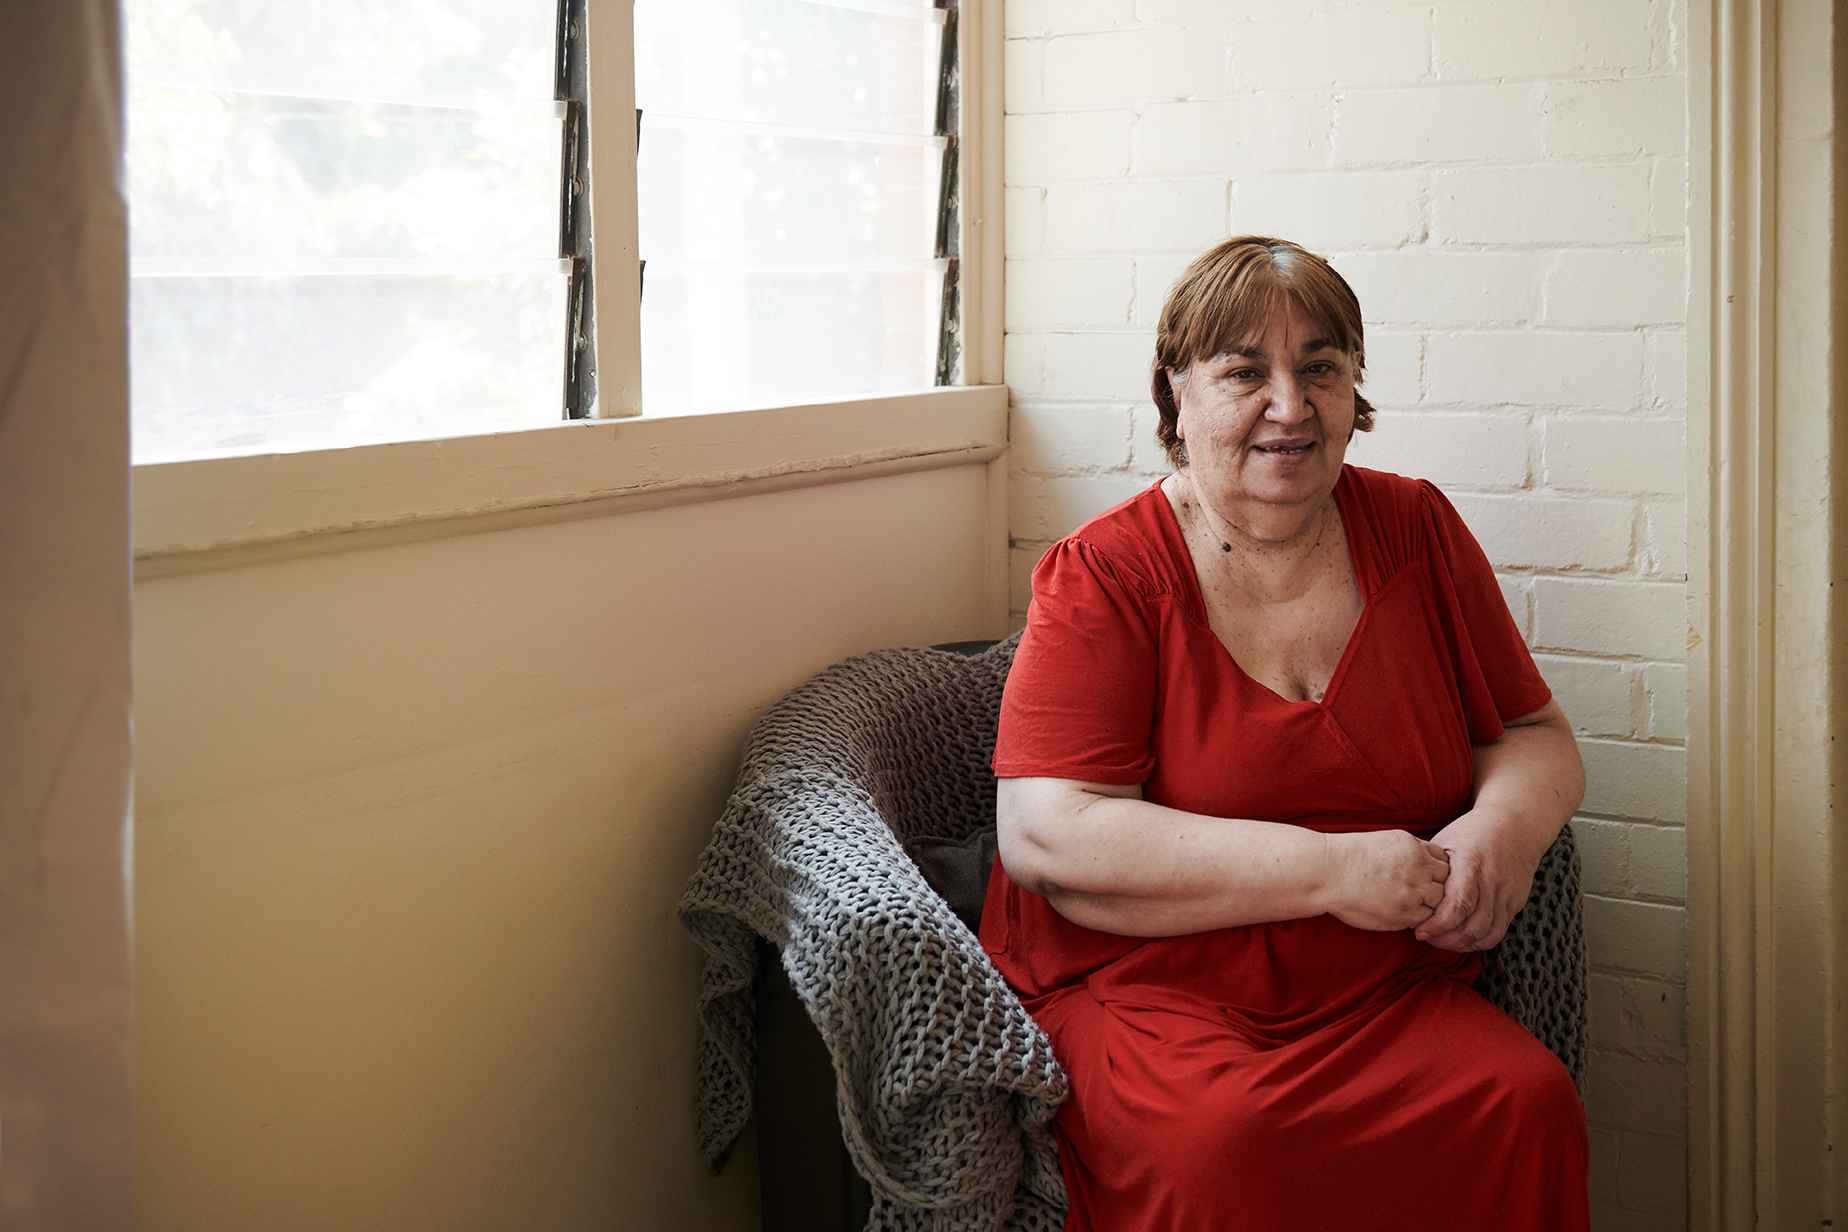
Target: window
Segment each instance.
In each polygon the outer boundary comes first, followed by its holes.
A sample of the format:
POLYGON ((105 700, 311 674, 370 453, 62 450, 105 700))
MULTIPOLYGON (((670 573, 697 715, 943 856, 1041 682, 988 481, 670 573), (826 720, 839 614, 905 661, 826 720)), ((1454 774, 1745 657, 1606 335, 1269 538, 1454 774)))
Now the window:
MULTIPOLYGON (((586 167, 582 73, 563 72, 560 0, 294 0, 126 0, 131 226, 131 369, 137 463, 541 427, 591 410, 589 240, 559 199, 586 167)), ((609 252, 624 255, 625 228, 638 227, 646 271, 639 320, 609 309, 626 276, 598 291, 618 380, 601 414, 727 409, 948 384, 958 376, 955 12, 908 0, 635 0, 634 13, 639 198, 602 162, 597 217, 617 220, 609 252), (642 399, 632 392, 639 348, 642 399)), ((592 2, 591 23, 626 20, 630 4, 592 2)), ((627 83, 610 78, 600 103, 607 118, 627 83)))

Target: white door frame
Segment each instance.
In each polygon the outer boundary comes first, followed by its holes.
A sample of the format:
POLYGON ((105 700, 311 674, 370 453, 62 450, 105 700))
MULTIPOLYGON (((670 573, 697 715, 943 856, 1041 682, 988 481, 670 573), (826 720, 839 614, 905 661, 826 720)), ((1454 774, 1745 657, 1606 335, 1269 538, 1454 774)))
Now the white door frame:
POLYGON ((1690 0, 1689 619, 1689 1135, 1691 1229, 1815 1228, 1848 1215, 1830 1144, 1840 1138, 1844 1030, 1837 956, 1844 950, 1832 786, 1848 763, 1848 750, 1836 743, 1844 587, 1832 587, 1844 564, 1832 460, 1845 453, 1840 294, 1841 141, 1834 133, 1837 40, 1831 0, 1690 0))

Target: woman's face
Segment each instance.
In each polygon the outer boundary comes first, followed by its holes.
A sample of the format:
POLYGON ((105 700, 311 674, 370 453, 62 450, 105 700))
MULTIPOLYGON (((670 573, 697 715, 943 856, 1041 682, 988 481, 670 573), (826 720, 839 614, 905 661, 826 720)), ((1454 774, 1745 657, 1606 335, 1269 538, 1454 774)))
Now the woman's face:
POLYGON ((1223 517, 1236 517, 1235 507, 1250 502, 1287 507, 1318 501, 1333 490, 1355 422, 1355 367, 1353 355, 1339 348, 1293 303, 1287 315, 1273 319, 1261 334, 1244 338, 1236 348, 1193 364, 1183 381, 1169 369, 1178 404, 1177 432, 1187 447, 1189 476, 1223 517))

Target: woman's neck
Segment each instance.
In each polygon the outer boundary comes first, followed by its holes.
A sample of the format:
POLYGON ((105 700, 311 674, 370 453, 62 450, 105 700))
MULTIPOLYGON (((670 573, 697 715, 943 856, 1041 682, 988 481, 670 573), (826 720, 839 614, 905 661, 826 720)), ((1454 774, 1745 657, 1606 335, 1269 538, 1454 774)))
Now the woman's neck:
POLYGON ((1253 597, 1270 600, 1291 598, 1319 576, 1330 544, 1342 543, 1340 515, 1332 492, 1304 506, 1276 506, 1251 503, 1223 511, 1206 502, 1184 471, 1176 474, 1171 497, 1184 533, 1195 550, 1197 568, 1224 575, 1253 597))

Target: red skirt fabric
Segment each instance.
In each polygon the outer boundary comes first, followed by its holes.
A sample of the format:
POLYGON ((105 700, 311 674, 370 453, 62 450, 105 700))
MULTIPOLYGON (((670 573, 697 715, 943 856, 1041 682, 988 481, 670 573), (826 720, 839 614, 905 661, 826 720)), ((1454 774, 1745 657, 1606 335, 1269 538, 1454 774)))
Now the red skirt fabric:
MULTIPOLYGON (((1435 1228, 1581 1232, 1587 1228, 1588 1145, 1583 1111, 1570 1076, 1555 1056, 1470 987, 1479 960, 1434 949, 1404 933, 1369 933, 1326 917, 1146 941, 1083 982, 1026 1002, 1071 1076, 1074 1088, 1054 1124, 1071 1205, 1066 1232, 1308 1232, 1313 1229, 1425 1232, 1435 1228)), ((1029 898, 997 870, 994 891, 1029 898)))

